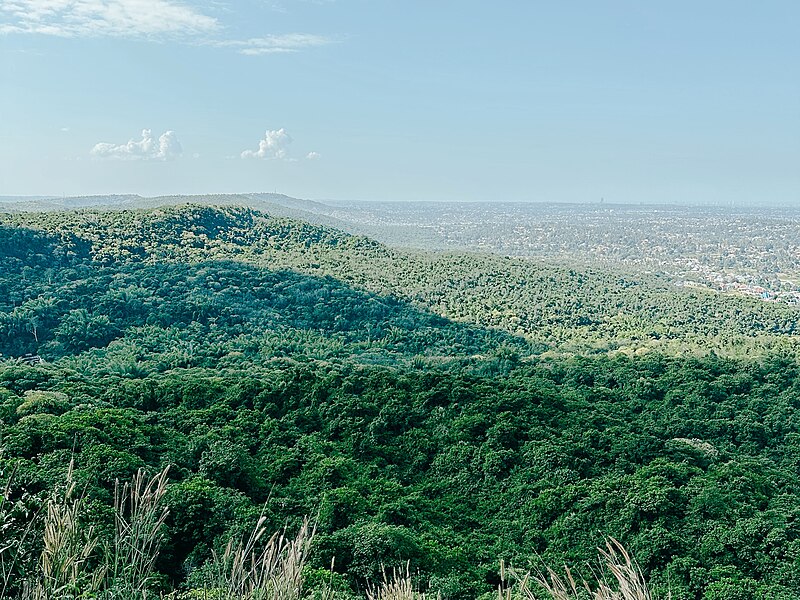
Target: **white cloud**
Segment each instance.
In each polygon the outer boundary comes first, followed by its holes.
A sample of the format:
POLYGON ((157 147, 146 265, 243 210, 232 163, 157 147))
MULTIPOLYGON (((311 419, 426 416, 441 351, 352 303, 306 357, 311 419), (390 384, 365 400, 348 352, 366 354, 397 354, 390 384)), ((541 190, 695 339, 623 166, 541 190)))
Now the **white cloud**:
POLYGON ((219 25, 216 19, 201 13, 188 6, 168 0, 0 0, 0 33, 34 33, 66 37, 108 36, 121 37, 149 36, 163 34, 194 34, 216 30, 219 25))
POLYGON ((309 160, 315 160, 321 158, 321 154, 317 152, 313 151, 311 151, 306 155, 306 159, 309 160))
POLYGON ((213 43, 218 46, 236 48, 240 54, 252 56, 279 53, 293 53, 307 48, 325 45, 331 43, 330 39, 319 35, 299 33, 291 33, 293 34, 272 35, 244 40, 230 40, 213 43))
POLYGON ((259 55, 294 52, 331 43, 331 39, 320 35, 301 33, 277 34, 243 40, 214 38, 224 27, 216 18, 200 12, 195 8, 177 0, 0 0, 0 34, 37 34, 71 38, 75 37, 178 38, 188 43, 233 49, 243 55, 259 55))
POLYGON ((286 159, 288 156, 288 147, 293 141, 291 137, 285 129, 282 128, 278 130, 267 130, 264 139, 260 140, 258 150, 246 150, 241 153, 241 158, 256 158, 279 159, 286 159))
POLYGON ((143 129, 142 134, 142 139, 137 141, 132 139, 125 144, 97 143, 91 150, 92 155, 101 158, 156 160, 166 160, 173 159, 181 155, 182 147, 174 131, 166 131, 156 140, 149 129, 143 129))

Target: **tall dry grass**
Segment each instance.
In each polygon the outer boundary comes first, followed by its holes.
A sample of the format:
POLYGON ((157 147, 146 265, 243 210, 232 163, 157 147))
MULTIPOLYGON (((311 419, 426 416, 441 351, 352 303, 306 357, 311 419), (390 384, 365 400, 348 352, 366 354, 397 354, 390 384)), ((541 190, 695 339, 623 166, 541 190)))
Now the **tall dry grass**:
POLYGON ((506 569, 501 562, 501 579, 505 582, 508 575, 512 581, 512 586, 502 585, 498 593, 499 600, 509 600, 521 596, 527 600, 655 600, 639 567, 621 543, 613 538, 608 538, 605 548, 598 548, 599 559, 601 570, 597 583, 593 585, 583 579, 577 581, 569 568, 565 567, 564 574, 560 574, 549 567, 534 574, 530 572, 522 573, 512 569, 506 569))
MULTIPOLYGON (((108 544, 100 544, 94 527, 86 522, 86 497, 78 491, 74 476, 74 461, 70 461, 64 486, 47 500, 41 514, 41 527, 32 528, 32 521, 22 528, 9 516, 10 476, 0 489, 0 600, 75 600, 82 598, 101 600, 148 600, 161 543, 162 530, 169 512, 163 502, 168 482, 168 468, 150 478, 140 469, 128 484, 115 484, 114 504, 115 534, 108 544), (8 585, 25 538, 35 529, 43 531, 36 568, 23 581, 20 592, 7 597, 8 585)), ((263 511, 254 528, 237 542, 232 538, 221 552, 213 552, 200 588, 186 594, 173 593, 168 597, 208 600, 301 600, 304 596, 304 572, 315 535, 315 525, 306 517, 296 534, 290 536, 286 529, 270 534, 263 511)), ((655 600, 639 567, 619 541, 609 537, 604 548, 598 548, 600 567, 596 583, 576 579, 568 567, 561 574, 549 567, 532 573, 501 567, 502 584, 498 592, 498 600, 655 600)), ((404 569, 384 573, 382 581, 367 588, 365 600, 426 600, 430 596, 415 587, 408 563, 404 569)), ((322 600, 331 600, 334 596, 330 588, 322 592, 322 600)))
POLYGON ((162 528, 170 511, 162 502, 167 489, 169 466, 149 479, 141 468, 130 482, 120 486, 119 480, 115 483, 114 506, 115 530, 113 545, 107 549, 106 555, 108 574, 106 586, 109 595, 113 598, 136 599, 147 599, 149 585, 152 579, 154 568, 160 549, 162 538, 162 528))
MULTIPOLYGON (((32 542, 33 524, 36 515, 35 500, 30 494, 23 492, 16 498, 12 498, 12 486, 16 470, 12 468, 11 473, 7 473, 0 468, 0 526, 0 599, 6 598, 14 578, 25 566, 22 561, 26 558, 24 549, 32 542)), ((0 459, 4 453, 0 448, 0 459)))
MULTIPOLYGON (((74 461, 70 461, 64 489, 48 498, 44 512, 40 545, 42 549, 35 569, 21 585, 22 593, 7 597, 5 593, 11 571, 7 556, 20 548, 20 540, 2 536, 8 530, 3 503, 9 495, 9 482, 3 486, 0 504, 0 572, 4 577, 0 590, 0 600, 75 600, 79 598, 118 600, 144 600, 153 595, 150 588, 161 544, 162 530, 169 512, 163 503, 168 481, 168 468, 149 478, 140 469, 129 483, 116 482, 114 497, 114 537, 108 544, 100 544, 94 527, 86 523, 86 497, 78 491, 74 476, 74 461)), ((304 571, 316 529, 307 517, 295 536, 290 536, 285 529, 269 536, 263 512, 248 537, 237 544, 232 539, 221 553, 214 553, 206 571, 205 587, 199 591, 202 597, 223 600, 300 600, 303 594, 304 571)))
POLYGON ((167 516, 167 509, 161 505, 167 482, 167 468, 149 480, 141 470, 127 484, 116 483, 114 509, 115 535, 111 544, 100 544, 95 528, 86 522, 86 496, 77 490, 72 459, 68 467, 65 484, 46 501, 41 514, 33 514, 22 531, 11 531, 12 523, 4 507, 11 494, 11 478, 4 483, 0 503, 0 600, 73 600, 79 598, 134 600, 145 599, 160 545, 160 530, 167 516), (26 551, 25 537, 41 526, 40 551, 36 564, 17 587, 22 591, 8 595, 12 576, 18 576, 13 566, 25 558, 22 554, 26 551))
POLYGON ((425 600, 429 597, 423 592, 420 592, 413 582, 410 570, 410 564, 407 563, 404 570, 393 570, 390 576, 384 569, 383 580, 376 586, 369 586, 366 593, 368 600, 425 600))
POLYGON ((58 600, 85 597, 100 591, 106 571, 105 566, 92 560, 98 541, 93 527, 82 522, 85 500, 84 494, 76 494, 76 483, 74 479, 74 461, 70 461, 65 488, 59 493, 55 493, 47 502, 44 520, 43 547, 39 560, 37 572, 24 583, 22 596, 24 600, 58 600))
POLYGON ((286 530, 276 532, 269 537, 263 512, 247 539, 243 539, 234 545, 234 539, 230 540, 221 554, 214 551, 205 584, 209 597, 234 600, 299 600, 303 593, 303 570, 307 562, 310 548, 316 530, 307 517, 294 537, 289 535, 286 530))

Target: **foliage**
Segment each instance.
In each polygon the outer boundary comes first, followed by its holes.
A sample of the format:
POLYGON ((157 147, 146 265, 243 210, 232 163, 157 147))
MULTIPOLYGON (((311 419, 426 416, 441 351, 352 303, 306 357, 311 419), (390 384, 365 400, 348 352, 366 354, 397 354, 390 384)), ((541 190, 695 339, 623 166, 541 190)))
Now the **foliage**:
POLYGON ((262 514, 247 539, 234 544, 233 539, 229 540, 221 554, 214 554, 202 578, 202 588, 221 598, 236 600, 299 600, 303 595, 304 570, 315 531, 308 519, 304 520, 295 537, 288 537, 286 531, 279 531, 267 538, 266 519, 262 514))
MULTIPOLYGON (((248 544, 249 531, 301 531, 304 514, 318 514, 314 545, 303 550, 301 565, 308 572, 324 573, 335 557, 333 578, 354 592, 409 564, 445 599, 471 598, 497 590, 497 559, 523 564, 537 555, 548 564, 572 564, 576 580, 597 581, 585 564, 609 535, 634 552, 654 594, 679 599, 800 597, 800 371, 796 351, 796 308, 670 288, 658 280, 489 256, 400 252, 368 240, 243 209, 183 207, 145 211, 4 216, 0 228, 0 407, 1 469, 19 484, 2 496, 0 527, 18 540, 27 523, 33 523, 19 562, 0 552, 5 579, 38 573, 29 540, 43 540, 47 500, 64 480, 64 467, 74 455, 73 498, 51 514, 52 522, 80 524, 71 547, 91 549, 81 563, 94 574, 106 555, 151 557, 140 564, 126 558, 113 565, 102 585, 191 594, 191 584, 229 590, 236 564, 257 564, 264 547, 248 544), (117 489, 116 516, 111 481, 133 481, 139 472, 161 472, 169 465, 172 482, 132 487, 154 502, 141 513, 117 489), (224 581, 203 579, 225 555, 224 581), (84 510, 80 519, 67 519, 78 497, 84 510)), ((262 588, 234 586, 241 597, 262 588)), ((12 581, 8 594, 23 593, 12 581)))
MULTIPOLYGON (((0 234, 15 239, 6 252, 0 252, 0 299, 0 340, 9 339, 0 352, 13 356, 37 350, 46 339, 55 342, 48 350, 56 356, 106 344, 133 327, 216 323, 231 339, 243 335, 240 322, 230 322, 234 306, 248 316, 264 300, 272 310, 266 331, 274 319, 285 325, 283 310, 295 304, 281 297, 295 285, 301 311, 288 323, 292 329, 316 330, 319 319, 325 332, 353 331, 358 324, 360 341, 420 354, 429 340, 440 354, 485 354, 488 340, 454 341, 450 347, 436 340, 435 330, 446 323, 430 314, 504 331, 528 340, 525 349, 515 337, 504 338, 524 355, 548 350, 559 354, 648 351, 709 353, 739 356, 773 350, 796 352, 798 307, 674 286, 667 280, 642 273, 488 255, 393 250, 368 239, 239 207, 175 206, 146 211, 86 211, 0 215, 0 234), (351 308, 336 314, 341 293, 356 295, 357 314, 351 308), (385 307, 407 307, 409 301, 417 308, 386 322, 385 307), (422 326, 412 348, 401 341, 422 326), (388 325, 372 331, 359 318, 388 325), (153 316, 157 303, 167 300, 173 305, 153 316), (25 277, 1 277, 24 269, 25 277), (253 276, 262 281, 250 285, 253 276)), ((360 354, 359 349, 348 347, 338 355, 360 354)))

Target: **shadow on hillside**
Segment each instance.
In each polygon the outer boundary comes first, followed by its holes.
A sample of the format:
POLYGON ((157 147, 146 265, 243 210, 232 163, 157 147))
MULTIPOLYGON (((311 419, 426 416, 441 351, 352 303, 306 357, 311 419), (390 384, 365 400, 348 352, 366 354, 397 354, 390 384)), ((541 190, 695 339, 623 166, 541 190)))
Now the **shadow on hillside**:
POLYGON ((487 354, 502 348, 504 352, 531 353, 527 342, 508 333, 452 321, 391 296, 383 296, 355 288, 329 276, 312 276, 285 269, 278 271, 228 260, 190 263, 164 261, 153 264, 130 261, 105 266, 91 260, 87 244, 68 234, 62 237, 31 229, 0 226, 0 288, 22 301, 0 304, 0 353, 9 356, 39 353, 51 360, 107 346, 114 340, 128 340, 154 352, 167 351, 178 340, 191 341, 199 354, 252 353, 257 346, 262 356, 271 352, 286 356, 298 353, 322 357, 352 358, 362 354, 370 360, 420 356, 456 358, 487 354), (19 279, 19 264, 27 266, 25 279, 19 279))
POLYGON ((88 260, 90 256, 91 243, 74 235, 66 233, 58 235, 45 231, 30 228, 11 226, 0 223, 0 258, 4 270, 11 268, 14 260, 23 261, 23 266, 52 268, 69 266, 77 260, 88 260))

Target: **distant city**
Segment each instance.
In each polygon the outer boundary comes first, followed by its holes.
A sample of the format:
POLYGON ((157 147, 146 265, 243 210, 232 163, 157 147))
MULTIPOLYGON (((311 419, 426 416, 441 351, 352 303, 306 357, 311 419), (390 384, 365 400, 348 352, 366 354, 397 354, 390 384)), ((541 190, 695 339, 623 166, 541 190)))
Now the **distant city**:
POLYGON ((505 255, 547 258, 625 267, 667 276, 677 285, 754 296, 764 300, 794 304, 800 301, 800 210, 791 208, 741 208, 610 205, 606 204, 463 203, 457 204, 418 203, 360 203, 329 211, 327 215, 352 224, 353 229, 393 245, 500 253, 505 255))

